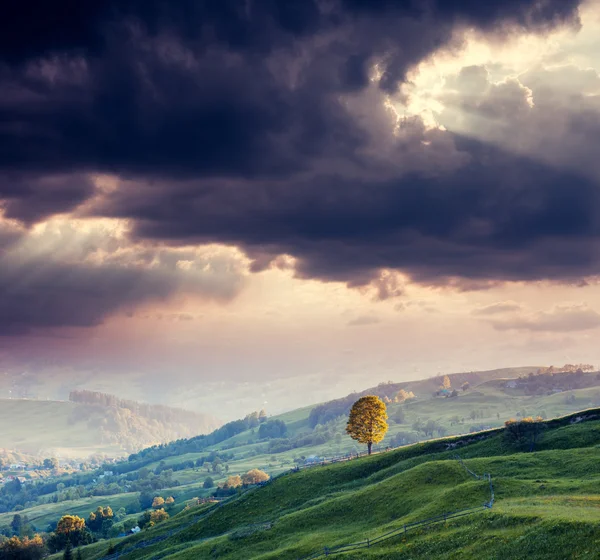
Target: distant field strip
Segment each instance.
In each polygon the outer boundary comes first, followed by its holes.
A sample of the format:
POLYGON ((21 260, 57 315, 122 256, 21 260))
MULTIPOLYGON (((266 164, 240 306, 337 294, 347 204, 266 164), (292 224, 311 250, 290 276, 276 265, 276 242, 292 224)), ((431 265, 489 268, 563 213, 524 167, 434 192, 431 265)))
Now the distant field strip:
POLYGON ((472 514, 481 511, 493 508, 495 498, 491 475, 488 472, 481 475, 476 474, 465 465, 461 458, 457 454, 456 458, 466 471, 470 475, 479 480, 485 480, 489 482, 490 500, 482 505, 441 514, 436 516, 406 524, 398 528, 372 539, 367 538, 366 540, 353 543, 337 545, 330 547, 325 546, 322 550, 317 551, 311 555, 300 558, 297 560, 312 560, 314 559, 371 547, 420 527, 427 526, 472 514))

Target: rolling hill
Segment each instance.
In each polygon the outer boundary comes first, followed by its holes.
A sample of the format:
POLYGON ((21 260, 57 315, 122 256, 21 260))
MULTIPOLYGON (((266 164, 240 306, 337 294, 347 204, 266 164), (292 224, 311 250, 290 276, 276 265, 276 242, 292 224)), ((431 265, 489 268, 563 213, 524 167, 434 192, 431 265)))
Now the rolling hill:
POLYGON ((174 414, 153 417, 138 408, 119 406, 108 406, 91 402, 47 401, 31 399, 0 399, 0 425, 11 428, 0 431, 0 449, 5 449, 4 454, 14 451, 40 457, 56 457, 64 459, 85 459, 92 455, 102 454, 111 457, 123 457, 146 446, 213 431, 220 423, 214 417, 184 411, 174 414))
MULTIPOLYGON (((272 497, 279 505, 253 503, 246 517, 236 512, 237 526, 218 525, 224 532, 212 534, 206 527, 196 536, 188 534, 182 542, 173 538, 168 551, 200 546, 204 538, 227 544, 223 550, 235 549, 228 534, 261 533, 253 523, 280 525, 279 516, 295 513, 297 507, 312 507, 362 488, 366 497, 379 488, 392 493, 395 509, 405 498, 395 494, 394 485, 400 485, 415 509, 401 510, 406 521, 437 512, 444 503, 451 509, 467 505, 452 494, 453 488, 465 484, 463 491, 485 493, 484 487, 473 480, 458 478, 462 470, 456 466, 455 452, 444 447, 453 441, 470 442, 458 451, 474 472, 515 478, 518 492, 509 495, 501 480, 497 495, 511 498, 511 510, 520 511, 520 500, 538 492, 540 486, 550 486, 559 493, 572 488, 570 511, 577 515, 591 508, 584 497, 591 486, 569 477, 567 471, 559 473, 537 469, 538 456, 547 464, 581 457, 582 469, 595 477, 600 428, 596 419, 580 423, 568 420, 550 421, 534 454, 524 454, 504 444, 501 427, 506 419, 530 416, 556 417, 600 405, 600 382, 597 372, 573 373, 552 372, 536 375, 534 368, 520 369, 520 377, 510 377, 511 371, 501 370, 479 373, 466 390, 459 389, 454 397, 439 397, 439 378, 404 384, 382 384, 360 393, 376 393, 389 400, 400 388, 415 393, 415 397, 404 402, 388 402, 389 430, 379 450, 404 444, 398 451, 389 451, 372 458, 326 467, 328 487, 313 489, 313 470, 282 476, 280 480, 297 480, 301 483, 288 489, 295 497, 289 504, 279 495, 272 497), (439 490, 447 493, 448 501, 421 489, 418 499, 409 495, 419 479, 404 479, 402 472, 436 461, 449 473, 447 485, 439 490), (521 479, 509 466, 523 463, 530 473, 524 479, 541 481, 520 487, 521 479), (384 481, 389 476, 398 476, 391 487, 367 486, 384 481), (357 466, 372 464, 374 470, 363 471, 357 466), (502 464, 495 470, 491 467, 498 461, 502 464), (258 514, 273 511, 266 517, 258 514)), ((256 415, 222 425, 215 432, 147 448, 116 464, 54 479, 41 486, 33 485, 12 494, 0 489, 0 527, 9 525, 15 504, 24 505, 19 513, 28 517, 34 530, 44 531, 66 513, 75 513, 84 517, 95 508, 108 505, 124 512, 110 535, 116 543, 125 521, 136 520, 154 496, 173 497, 172 517, 157 534, 169 527, 183 533, 182 519, 195 520, 198 499, 213 495, 229 476, 241 475, 257 467, 274 478, 310 460, 351 455, 364 450, 344 433, 347 409, 359 394, 351 394, 344 398, 270 417, 261 423, 256 415), (108 468, 110 475, 98 478, 108 468)), ((345 526, 337 536, 333 533, 317 538, 301 534, 280 535, 283 549, 307 542, 302 551, 320 542, 323 546, 353 539, 366 529, 375 536, 392 525, 377 513, 377 524, 372 526, 359 519, 345 526)), ((307 519, 291 517, 293 527, 313 527, 307 519)), ((90 559, 93 550, 107 552, 106 540, 88 549, 90 559)), ((544 508, 549 496, 542 491, 535 507, 544 508)), ((342 513, 349 509, 355 497, 338 503, 342 513)), ((458 377, 450 377, 452 386, 469 380, 458 377)), ((264 497, 270 492, 271 485, 255 493, 264 497)), ((265 549, 255 557, 273 558, 265 549)), ((214 511, 209 528, 220 519, 214 511)), ((199 559, 205 557, 206 549, 198 548, 199 559)), ((162 552, 152 555, 139 558, 162 558, 162 552)), ((219 490, 221 497, 231 495, 232 491, 219 490)), ((380 507, 378 497, 372 507, 380 507)))
MULTIPOLYGON (((341 463, 313 467, 279 476, 264 487, 251 489, 220 506, 189 508, 171 518, 168 522, 116 543, 117 557, 126 560, 149 560, 155 558, 191 559, 262 560, 315 558, 327 548, 374 539, 381 535, 400 530, 398 534, 371 547, 339 554, 341 559, 404 559, 457 558, 474 560, 596 558, 600 542, 600 451, 600 409, 594 409, 545 422, 543 436, 533 452, 527 452, 508 439, 503 429, 427 442, 341 463), (404 525, 465 508, 476 508, 468 515, 403 532, 404 525), (475 478, 470 472, 491 473, 495 500, 492 508, 482 506, 491 499, 489 481, 475 478), (463 461, 455 459, 458 452, 463 461)), ((82 550, 86 560, 103 558, 108 547, 99 543, 82 550)))

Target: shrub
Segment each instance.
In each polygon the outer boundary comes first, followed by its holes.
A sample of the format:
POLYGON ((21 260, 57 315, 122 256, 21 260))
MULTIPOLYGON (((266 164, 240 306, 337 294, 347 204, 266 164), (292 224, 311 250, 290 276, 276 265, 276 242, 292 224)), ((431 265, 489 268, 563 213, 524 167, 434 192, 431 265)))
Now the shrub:
POLYGON ((527 449, 532 452, 542 430, 546 427, 539 415, 537 418, 529 417, 520 418, 520 420, 510 419, 505 422, 505 429, 504 434, 505 440, 512 446, 518 449, 527 449))
POLYGON ((248 485, 253 484, 257 484, 266 481, 270 478, 268 474, 258 469, 252 469, 242 476, 242 483, 248 485))

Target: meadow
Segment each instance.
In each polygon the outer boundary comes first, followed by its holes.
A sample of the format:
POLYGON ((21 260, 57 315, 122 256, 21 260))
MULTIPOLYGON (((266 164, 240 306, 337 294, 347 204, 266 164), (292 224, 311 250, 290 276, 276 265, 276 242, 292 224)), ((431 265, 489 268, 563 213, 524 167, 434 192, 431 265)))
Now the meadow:
MULTIPOLYGON (((482 507, 469 516, 409 532, 372 548, 343 554, 343 558, 410 559, 440 558, 481 559, 531 559, 596 558, 600 540, 600 410, 594 409, 585 413, 547 421, 539 445, 533 453, 515 449, 501 428, 464 436, 437 439, 345 462, 313 467, 282 475, 265 486, 247 491, 223 505, 197 511, 193 508, 181 512, 162 525, 114 543, 121 559, 136 560, 159 558, 188 559, 207 558, 276 560, 297 559, 336 545, 370 539, 411 522, 458 509, 480 506, 490 498, 487 481, 474 479, 455 457, 458 452, 468 468, 477 473, 491 473, 495 492, 495 504, 489 511, 482 507)), ((107 545, 102 549, 98 543, 82 550, 84 558, 91 560, 106 554, 107 545)))

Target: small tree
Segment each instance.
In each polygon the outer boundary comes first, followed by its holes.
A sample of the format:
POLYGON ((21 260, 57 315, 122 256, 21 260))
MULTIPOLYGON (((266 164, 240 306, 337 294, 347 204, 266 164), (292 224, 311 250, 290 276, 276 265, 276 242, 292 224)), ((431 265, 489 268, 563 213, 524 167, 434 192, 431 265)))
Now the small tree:
POLYGON ((6 539, 0 536, 0 558, 10 560, 16 559, 31 560, 40 560, 47 557, 47 551, 43 540, 39 535, 35 535, 32 539, 26 536, 21 539, 16 536, 6 539))
POLYGON ((447 390, 449 390, 451 387, 451 383, 450 379, 448 375, 444 375, 442 381, 441 388, 447 390))
POLYGON ((67 542, 63 555, 63 560, 73 560, 73 551, 72 553, 73 548, 70 541, 67 541, 67 542))
POLYGON ((171 507, 174 505, 175 501, 175 499, 171 496, 170 496, 165 500, 165 504, 167 507, 171 507))
POLYGON ((269 475, 263 471, 256 469, 252 469, 242 476, 242 480, 243 484, 257 484, 269 480, 269 475))
POLYGON ((48 458, 43 460, 43 468, 48 470, 57 469, 59 465, 58 459, 56 458, 48 458))
POLYGON ((169 519, 169 514, 162 508, 152 512, 150 518, 150 522, 154 524, 157 524, 168 519, 169 519))
POLYGON ((21 536, 22 534, 24 524, 23 519, 20 514, 15 514, 10 524, 10 526, 13 532, 16 536, 21 536))
POLYGON ((91 531, 97 533, 101 533, 105 535, 110 529, 114 521, 114 515, 110 506, 98 506, 95 512, 91 512, 87 524, 91 531))
POLYGON ((164 506, 165 502, 164 498, 158 496, 154 498, 152 505, 152 507, 156 509, 161 508, 164 506))
POLYGON ((402 403, 408 400, 416 398, 413 392, 409 391, 405 391, 404 389, 400 389, 396 395, 394 399, 394 401, 398 403, 402 403))
POLYGON ((204 480, 203 487, 205 489, 213 488, 214 486, 214 481, 211 477, 208 477, 204 480))
POLYGON ((59 521, 55 531, 48 540, 48 546, 53 553, 64 549, 68 542, 73 546, 83 545, 91 543, 93 539, 91 532, 85 525, 85 520, 81 517, 70 515, 65 515, 59 521))
POLYGON ((378 443, 382 441, 388 429, 386 407, 385 403, 377 396, 370 395, 361 398, 353 404, 349 416, 346 431, 353 439, 368 446, 368 454, 371 454, 373 443, 378 443))
POLYGON ((239 475, 235 475, 233 476, 229 476, 223 486, 225 488, 236 488, 242 486, 242 479, 239 475))
POLYGON ((522 449, 527 449, 533 451, 542 430, 546 427, 541 417, 525 417, 520 420, 510 419, 505 422, 505 438, 508 443, 517 448, 522 449))

